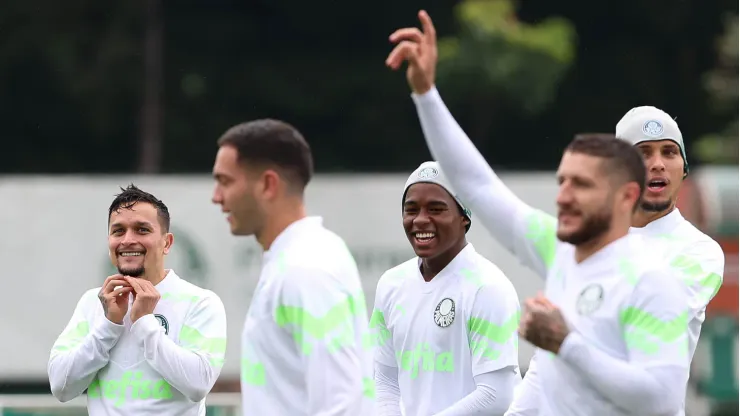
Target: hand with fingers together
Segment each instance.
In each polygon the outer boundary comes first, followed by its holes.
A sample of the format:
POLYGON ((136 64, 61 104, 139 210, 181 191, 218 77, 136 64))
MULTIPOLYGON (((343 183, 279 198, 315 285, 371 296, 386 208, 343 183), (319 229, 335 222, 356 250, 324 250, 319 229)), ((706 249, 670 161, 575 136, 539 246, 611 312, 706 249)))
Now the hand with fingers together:
POLYGON ((148 280, 126 276, 125 280, 133 289, 134 300, 132 305, 131 314, 131 320, 133 324, 135 322, 140 318, 146 315, 153 314, 155 308, 160 298, 160 294, 148 280))
POLYGON ((434 86, 437 61, 438 59, 436 33, 432 20, 426 12, 422 10, 417 14, 424 32, 414 27, 398 29, 390 36, 390 41, 396 45, 386 60, 386 65, 396 71, 404 61, 408 62, 406 74, 407 80, 413 92, 417 94, 423 94, 427 92, 434 86))
POLYGON ((550 302, 550 301, 540 294, 534 298, 527 299, 524 304, 525 308, 524 314, 520 322, 519 335, 534 345, 540 348, 557 354, 562 344, 570 331, 566 322, 559 308, 550 302))
POLYGON ((133 290, 131 286, 125 279, 123 275, 118 274, 107 277, 102 286, 98 296, 104 311, 104 314, 108 320, 116 324, 121 325, 128 310, 129 293, 133 290))

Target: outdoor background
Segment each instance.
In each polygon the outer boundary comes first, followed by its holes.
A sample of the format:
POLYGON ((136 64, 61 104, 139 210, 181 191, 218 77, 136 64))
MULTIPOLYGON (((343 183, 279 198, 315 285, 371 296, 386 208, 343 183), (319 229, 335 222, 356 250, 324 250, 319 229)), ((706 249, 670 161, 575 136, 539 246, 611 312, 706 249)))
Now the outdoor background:
MULTIPOLYGON (((565 145, 579 132, 613 132, 617 121, 633 106, 653 104, 675 117, 684 135, 691 171, 680 201, 681 213, 721 243, 726 252, 725 285, 711 305, 694 366, 687 405, 690 416, 704 416, 723 406, 738 414, 738 285, 738 3, 734 0, 525 0, 427 0, 353 2, 280 0, 164 2, 160 0, 98 1, 3 0, 0 9, 0 221, 0 279, 6 287, 0 311, 0 415, 79 415, 83 400, 62 407, 49 395, 45 369, 51 344, 67 322, 80 295, 107 277, 105 226, 107 207, 119 187, 133 182, 161 197, 171 208, 177 246, 185 248, 172 260, 180 274, 218 292, 228 309, 230 353, 238 357, 238 337, 259 267, 259 254, 253 241, 232 238, 217 207, 210 205, 211 171, 218 137, 233 124, 266 116, 288 121, 302 131, 312 147, 318 174, 308 193, 308 208, 346 239, 358 259, 369 304, 380 272, 411 256, 400 228, 400 190, 408 174, 429 157, 403 72, 391 72, 383 63, 392 46, 387 37, 397 28, 417 24, 416 11, 426 8, 437 26, 440 51, 437 86, 454 115, 496 171, 526 202, 552 212, 555 187, 553 174, 565 145)), ((523 300, 543 284, 507 254, 474 222, 471 241, 509 275, 523 300)), ((238 360, 222 376, 208 412, 227 414, 237 402, 238 360)), ((531 350, 524 344, 520 362, 525 370, 531 350)))

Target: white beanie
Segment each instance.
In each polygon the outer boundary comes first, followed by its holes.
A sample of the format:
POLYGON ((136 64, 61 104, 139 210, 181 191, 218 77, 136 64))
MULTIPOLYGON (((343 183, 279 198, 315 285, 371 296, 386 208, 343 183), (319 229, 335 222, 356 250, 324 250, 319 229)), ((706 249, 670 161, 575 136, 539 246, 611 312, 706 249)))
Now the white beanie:
POLYGON ((627 112, 617 124, 615 135, 616 137, 627 141, 635 145, 645 141, 649 141, 672 140, 678 145, 682 156, 684 160, 684 170, 688 173, 688 165, 682 133, 674 119, 664 111, 652 106, 642 106, 633 108, 627 112))
POLYGON ((418 183, 431 183, 439 185, 452 196, 458 205, 459 205, 468 221, 466 228, 466 233, 470 227, 472 214, 470 210, 466 208, 460 199, 453 190, 443 173, 438 163, 434 161, 428 161, 421 164, 409 177, 406 182, 402 196, 402 207, 405 200, 405 198, 407 191, 411 185, 418 183))

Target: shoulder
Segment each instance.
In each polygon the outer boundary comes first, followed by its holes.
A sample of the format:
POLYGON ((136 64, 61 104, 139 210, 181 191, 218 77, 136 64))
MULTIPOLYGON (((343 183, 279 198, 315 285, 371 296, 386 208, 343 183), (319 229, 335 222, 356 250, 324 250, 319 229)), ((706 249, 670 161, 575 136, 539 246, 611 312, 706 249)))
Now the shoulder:
POLYGON ((188 302, 200 308, 218 308, 223 309, 224 307, 220 296, 211 290, 203 288, 185 280, 181 277, 178 279, 177 284, 173 290, 161 294, 161 299, 170 299, 176 301, 183 301, 188 302))
POLYGON ((719 243, 706 234, 701 231, 687 220, 683 220, 673 234, 656 236, 668 241, 668 246, 677 245, 681 245, 676 254, 688 256, 697 260, 716 261, 724 261, 724 253, 719 243))
POLYGON ((648 265, 641 270, 637 281, 634 285, 633 292, 633 299, 664 299, 671 302, 679 302, 683 304, 687 304, 688 300, 681 280, 675 278, 670 267, 662 265, 648 265))
POLYGON ((516 291, 513 284, 503 271, 499 267, 489 260, 478 253, 474 253, 465 267, 461 268, 460 273, 463 280, 469 288, 475 291, 488 294, 496 294, 497 297, 502 296, 516 296, 516 291))
POLYGON ((81 307, 87 309, 91 307, 96 306, 100 304, 99 295, 102 288, 101 286, 96 288, 90 289, 84 292, 80 298, 78 302, 78 307, 81 307))
POLYGON ((378 282, 378 288, 387 288, 397 286, 406 280, 414 277, 418 268, 418 258, 414 257, 392 268, 385 271, 381 276, 378 282))

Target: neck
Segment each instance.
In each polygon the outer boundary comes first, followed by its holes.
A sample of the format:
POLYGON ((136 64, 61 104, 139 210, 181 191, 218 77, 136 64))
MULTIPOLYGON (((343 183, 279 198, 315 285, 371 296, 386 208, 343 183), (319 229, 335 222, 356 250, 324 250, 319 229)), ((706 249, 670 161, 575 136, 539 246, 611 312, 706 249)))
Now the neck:
POLYGON ((652 212, 646 211, 640 208, 636 211, 632 218, 632 226, 638 228, 644 227, 648 224, 669 214, 676 208, 674 203, 669 209, 662 211, 656 212, 652 212))
POLYGON ((609 230, 601 235, 587 242, 580 244, 575 247, 575 258, 577 263, 581 263, 606 246, 619 239, 627 235, 629 230, 629 227, 627 221, 621 226, 617 226, 613 223, 609 230))
POLYGON ((162 267, 158 267, 154 270, 159 270, 159 273, 146 274, 141 277, 146 280, 147 280, 154 286, 160 283, 166 277, 170 270, 162 267))
POLYGON ((275 239, 289 226, 293 223, 306 217, 305 207, 302 200, 298 198, 293 198, 285 201, 281 207, 275 210, 274 214, 268 215, 265 225, 257 237, 257 240, 262 247, 264 251, 269 250, 275 239))
POLYGON ((467 244, 467 240, 463 239, 458 243, 448 250, 434 257, 422 259, 421 269, 421 273, 425 281, 429 282, 451 262, 462 250, 467 244))

